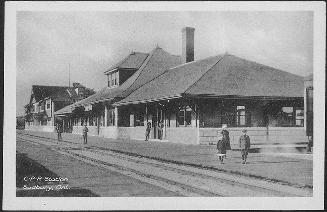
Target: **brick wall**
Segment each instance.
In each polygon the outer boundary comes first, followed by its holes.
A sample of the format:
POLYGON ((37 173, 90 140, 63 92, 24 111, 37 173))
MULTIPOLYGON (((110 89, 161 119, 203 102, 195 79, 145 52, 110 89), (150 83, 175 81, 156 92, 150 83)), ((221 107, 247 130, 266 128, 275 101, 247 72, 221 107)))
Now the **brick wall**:
MULTIPOLYGON (((302 127, 269 127, 267 132, 267 127, 250 127, 252 128, 247 128, 248 132, 246 133, 250 136, 252 144, 291 144, 307 142, 307 137, 306 139, 304 128, 302 127)), ((221 132, 221 128, 199 128, 199 138, 200 144, 215 144, 217 141, 217 135, 221 132)), ((238 145, 238 140, 242 132, 241 132, 243 128, 229 128, 228 130, 230 134, 231 145, 237 147, 238 145)))
POLYGON ((193 127, 180 127, 176 128, 167 128, 166 131, 166 139, 164 140, 168 140, 170 142, 176 143, 191 144, 196 145, 194 144, 199 144, 198 140, 199 132, 199 128, 193 127))

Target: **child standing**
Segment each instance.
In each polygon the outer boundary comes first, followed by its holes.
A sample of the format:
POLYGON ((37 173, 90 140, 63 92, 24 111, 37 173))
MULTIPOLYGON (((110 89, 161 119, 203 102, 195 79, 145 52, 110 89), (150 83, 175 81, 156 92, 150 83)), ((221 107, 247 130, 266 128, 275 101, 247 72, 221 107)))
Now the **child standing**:
POLYGON ((242 164, 245 164, 247 159, 248 152, 250 148, 250 137, 246 134, 247 132, 247 130, 245 129, 242 130, 243 135, 240 136, 239 141, 239 146, 241 150, 242 158, 242 164))

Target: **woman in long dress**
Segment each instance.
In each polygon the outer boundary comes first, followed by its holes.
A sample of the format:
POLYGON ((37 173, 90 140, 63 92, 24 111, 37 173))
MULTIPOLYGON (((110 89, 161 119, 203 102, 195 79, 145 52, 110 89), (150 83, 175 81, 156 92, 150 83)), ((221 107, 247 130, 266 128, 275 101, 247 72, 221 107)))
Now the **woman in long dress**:
POLYGON ((219 136, 218 138, 217 147, 217 154, 219 159, 222 164, 223 162, 224 158, 226 155, 226 139, 223 138, 223 136, 219 136))

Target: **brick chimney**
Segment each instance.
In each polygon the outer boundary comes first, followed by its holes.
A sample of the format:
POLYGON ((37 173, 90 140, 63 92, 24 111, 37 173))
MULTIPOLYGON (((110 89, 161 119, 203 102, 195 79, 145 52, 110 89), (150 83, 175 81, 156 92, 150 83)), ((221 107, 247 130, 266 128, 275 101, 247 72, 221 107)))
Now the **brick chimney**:
POLYGON ((189 27, 184 27, 182 30, 182 63, 186 63, 194 61, 194 34, 195 28, 189 27))

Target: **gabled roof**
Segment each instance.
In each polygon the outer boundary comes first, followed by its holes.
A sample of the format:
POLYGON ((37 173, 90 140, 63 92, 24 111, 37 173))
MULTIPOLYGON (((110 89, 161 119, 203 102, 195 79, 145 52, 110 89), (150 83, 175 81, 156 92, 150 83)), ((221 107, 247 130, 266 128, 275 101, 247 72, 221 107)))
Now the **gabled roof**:
POLYGON ((144 61, 148 56, 148 54, 147 53, 135 52, 131 52, 127 57, 120 61, 116 64, 109 68, 105 73, 114 69, 139 69, 141 65, 142 65, 144 61))
POLYGON ((83 106, 88 104, 92 104, 98 102, 106 101, 124 98, 136 89, 160 75, 165 72, 168 68, 181 64, 181 56, 172 55, 162 49, 158 47, 151 52, 147 58, 136 72, 119 87, 111 88, 108 87, 104 88, 95 94, 83 100, 76 103, 75 106, 83 106))
POLYGON ((68 114, 72 113, 73 107, 74 109, 74 104, 73 104, 66 106, 63 108, 55 112, 54 111, 54 115, 64 114, 68 114))
MULTIPOLYGON (((46 98, 50 98, 54 100, 55 101, 68 101, 72 100, 69 98, 71 98, 68 92, 66 90, 70 88, 67 86, 51 86, 37 85, 33 85, 32 88, 32 92, 34 96, 34 97, 37 102, 46 98)), ((69 90, 71 91, 73 95, 77 95, 74 89, 69 90)))
POLYGON ((169 69, 163 74, 134 91, 124 99, 113 105, 135 104, 140 102, 153 101, 164 99, 175 98, 188 95, 193 96, 237 96, 250 97, 254 96, 273 97, 303 97, 303 77, 298 76, 293 74, 247 60, 231 55, 219 55, 214 57, 210 57, 205 59, 189 63, 169 69))
MULTIPOLYGON (((75 87, 61 86, 51 86, 37 85, 33 85, 32 88, 32 93, 30 102, 34 96, 36 102, 37 102, 46 98, 51 98, 53 102, 54 101, 71 102, 80 100, 83 96, 79 96, 75 91, 75 87)), ((83 86, 78 83, 74 83, 77 84, 79 88, 84 88, 84 96, 87 96, 88 96, 95 93, 93 89, 87 88, 83 86)))

